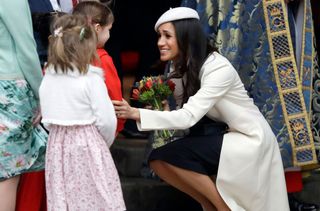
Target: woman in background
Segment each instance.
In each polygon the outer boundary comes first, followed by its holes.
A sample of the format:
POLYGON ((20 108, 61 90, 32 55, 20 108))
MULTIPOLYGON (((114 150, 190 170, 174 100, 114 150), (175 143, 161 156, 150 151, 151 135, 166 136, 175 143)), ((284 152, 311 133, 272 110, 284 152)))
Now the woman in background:
POLYGON ((41 67, 36 50, 36 45, 33 36, 31 16, 27 0, 1 1, 0 14, 0 32, 1 36, 0 43, 0 117, 0 202, 0 211, 15 211, 16 196, 20 175, 26 172, 35 171, 44 169, 44 161, 47 133, 38 125, 40 117, 38 89, 42 79, 41 67))

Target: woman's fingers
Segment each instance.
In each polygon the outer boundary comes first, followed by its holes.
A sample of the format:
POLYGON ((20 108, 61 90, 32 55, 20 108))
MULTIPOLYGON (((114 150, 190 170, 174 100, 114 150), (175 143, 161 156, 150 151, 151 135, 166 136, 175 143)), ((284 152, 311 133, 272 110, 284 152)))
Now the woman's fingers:
POLYGON ((128 116, 130 113, 130 105, 123 99, 122 101, 118 101, 114 100, 111 102, 113 103, 116 115, 119 118, 128 118, 128 116))
POLYGON ((112 102, 114 106, 115 110, 122 110, 125 106, 126 108, 126 106, 123 101, 117 101, 113 100, 112 102))
POLYGON ((114 100, 112 102, 114 106, 115 111, 117 118, 126 119, 133 119, 137 121, 140 121, 140 115, 139 110, 135 108, 130 106, 128 102, 123 99, 122 101, 118 101, 114 100))
POLYGON ((123 104, 125 102, 123 101, 112 100, 113 105, 119 106, 123 104))

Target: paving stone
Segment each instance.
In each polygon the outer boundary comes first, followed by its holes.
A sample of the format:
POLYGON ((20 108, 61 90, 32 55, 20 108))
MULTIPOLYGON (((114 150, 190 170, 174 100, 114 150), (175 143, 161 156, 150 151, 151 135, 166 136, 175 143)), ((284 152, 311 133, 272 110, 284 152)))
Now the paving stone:
POLYGON ((117 139, 111 148, 111 152, 120 176, 129 177, 140 177, 140 172, 142 165, 143 160, 144 158, 145 150, 147 142, 147 139, 117 139))
POLYGON ((126 205, 127 207, 127 211, 202 211, 200 205, 190 197, 182 192, 170 186, 164 182, 151 179, 122 177, 121 180, 122 187, 126 205))

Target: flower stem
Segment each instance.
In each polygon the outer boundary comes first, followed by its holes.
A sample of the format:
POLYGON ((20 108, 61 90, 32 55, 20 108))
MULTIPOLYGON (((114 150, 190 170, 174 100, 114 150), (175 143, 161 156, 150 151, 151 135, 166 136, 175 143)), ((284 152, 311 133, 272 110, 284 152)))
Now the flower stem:
POLYGON ((161 102, 158 102, 160 101, 155 98, 154 99, 154 106, 156 109, 161 111, 162 109, 161 102))

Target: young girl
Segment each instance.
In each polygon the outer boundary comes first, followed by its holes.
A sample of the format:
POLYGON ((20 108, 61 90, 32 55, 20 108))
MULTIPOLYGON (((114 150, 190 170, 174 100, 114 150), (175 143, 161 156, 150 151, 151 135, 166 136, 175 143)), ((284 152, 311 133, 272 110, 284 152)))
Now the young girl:
POLYGON ((96 41, 96 34, 84 17, 75 15, 66 15, 57 19, 53 25, 54 34, 49 37, 48 63, 45 75, 39 90, 41 107, 43 116, 42 122, 47 125, 50 131, 48 141, 46 160, 46 183, 48 210, 62 211, 67 210, 125 210, 125 206, 118 174, 111 156, 109 149, 114 140, 116 125, 116 119, 112 104, 103 80, 102 69, 89 65, 95 57, 96 41))
MULTIPOLYGON (((104 48, 105 44, 110 37, 110 30, 112 26, 114 19, 113 13, 110 8, 98 2, 92 1, 85 1, 79 3, 74 9, 73 14, 80 14, 86 16, 87 20, 94 28, 96 32, 98 40, 97 45, 97 54, 99 55, 100 61, 95 61, 95 65, 101 67, 104 72, 105 83, 107 86, 109 96, 111 100, 122 100, 122 93, 121 82, 120 80, 112 59, 104 48)), ((118 123, 116 132, 119 133, 123 128, 125 123, 125 119, 118 119, 118 123)))

